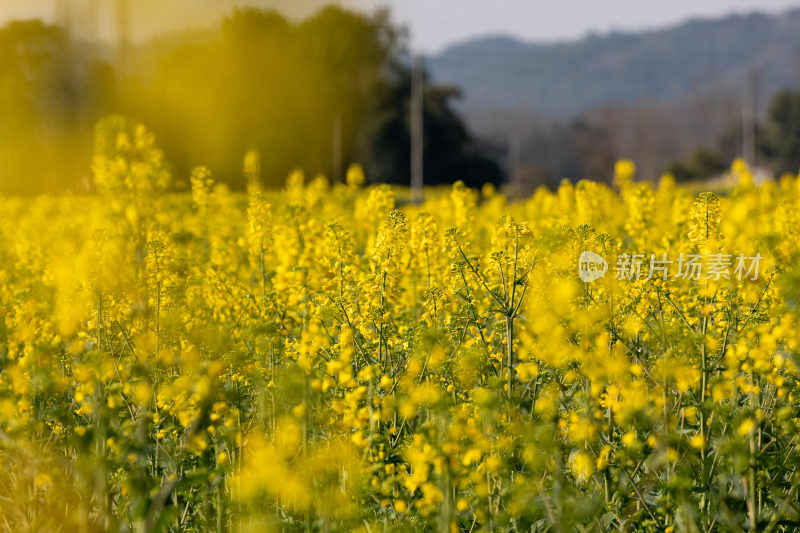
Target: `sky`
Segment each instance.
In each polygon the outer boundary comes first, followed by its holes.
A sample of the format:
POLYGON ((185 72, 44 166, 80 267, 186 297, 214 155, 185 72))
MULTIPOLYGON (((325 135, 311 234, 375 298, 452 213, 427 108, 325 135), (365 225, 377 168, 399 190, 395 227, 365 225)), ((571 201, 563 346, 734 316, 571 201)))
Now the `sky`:
MULTIPOLYGON (((474 37, 492 34, 507 34, 524 40, 547 41, 576 39, 589 33, 604 33, 614 30, 636 30, 662 27, 694 17, 716 17, 732 13, 745 13, 755 10, 777 13, 800 5, 799 0, 497 0, 339 0, 340 4, 370 11, 382 6, 390 7, 395 21, 406 25, 411 30, 411 44, 415 49, 428 53, 435 53, 448 45, 474 37)), ((237 5, 255 5, 280 9, 293 17, 303 17, 328 1, 322 0, 127 0, 132 9, 132 25, 135 37, 139 39, 178 28, 210 25, 237 5)), ((16 18, 34 16, 53 20, 59 4, 72 3, 73 13, 85 13, 90 5, 96 5, 96 34, 108 38, 113 35, 114 19, 110 7, 116 0, 0 0, 0 21, 16 18)))

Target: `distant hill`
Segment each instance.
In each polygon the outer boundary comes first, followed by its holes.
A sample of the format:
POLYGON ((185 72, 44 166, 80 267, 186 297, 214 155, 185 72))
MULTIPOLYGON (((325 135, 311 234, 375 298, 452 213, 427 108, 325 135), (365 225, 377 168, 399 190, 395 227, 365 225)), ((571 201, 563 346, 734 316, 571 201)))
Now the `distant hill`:
POLYGON ((669 102, 687 99, 693 92, 706 91, 718 85, 737 91, 751 67, 759 71, 759 89, 764 105, 767 96, 778 88, 800 85, 800 8, 777 16, 761 14, 733 15, 717 19, 699 19, 663 29, 636 33, 616 33, 589 36, 579 41, 549 44, 523 42, 509 37, 492 37, 476 39, 452 46, 428 60, 428 67, 436 82, 457 84, 463 91, 462 109, 470 116, 488 110, 523 110, 557 118, 564 118, 609 104, 629 105, 648 101, 669 102))

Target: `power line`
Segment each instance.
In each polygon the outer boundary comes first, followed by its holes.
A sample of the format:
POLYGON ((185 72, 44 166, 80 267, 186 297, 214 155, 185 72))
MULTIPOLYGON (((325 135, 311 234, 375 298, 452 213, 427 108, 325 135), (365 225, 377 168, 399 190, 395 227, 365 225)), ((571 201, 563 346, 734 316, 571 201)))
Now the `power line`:
POLYGON ((411 78, 410 130, 411 136, 411 191, 412 201, 417 204, 421 204, 424 198, 423 185, 424 155, 424 121, 423 117, 424 107, 424 63, 421 55, 417 55, 413 60, 411 78))
POLYGON ((116 0, 116 6, 117 28, 118 50, 117 48, 119 67, 124 74, 126 72, 129 52, 129 34, 130 30, 129 23, 129 11, 128 0, 116 0))
POLYGON ((757 93, 758 73, 756 69, 751 69, 746 75, 743 100, 742 117, 742 158, 750 165, 755 167, 756 163, 756 151, 757 93))

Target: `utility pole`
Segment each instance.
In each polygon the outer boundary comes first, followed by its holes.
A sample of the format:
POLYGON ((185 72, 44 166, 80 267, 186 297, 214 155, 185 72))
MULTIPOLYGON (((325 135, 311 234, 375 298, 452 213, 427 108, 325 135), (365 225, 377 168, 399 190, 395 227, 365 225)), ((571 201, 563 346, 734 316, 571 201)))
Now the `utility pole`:
POLYGON ((423 114, 424 110, 424 65, 422 56, 418 55, 413 59, 411 78, 410 130, 411 136, 411 198, 413 203, 418 204, 422 203, 424 194, 423 189, 423 183, 424 130, 423 114))
POLYGON ((756 135, 757 113, 757 91, 758 73, 756 69, 751 69, 746 75, 743 99, 742 118, 742 157, 750 166, 755 167, 756 163, 756 135))
POLYGON ((521 177, 521 164, 522 144, 519 132, 515 130, 508 136, 508 154, 507 152, 508 179, 514 194, 523 195, 523 189, 521 177))
POLYGON ((128 0, 116 0, 117 32, 117 36, 118 44, 117 48, 118 60, 118 67, 123 74, 126 74, 129 60, 129 34, 130 30, 129 21, 129 11, 128 0))
POLYGON ((55 0, 54 11, 56 25, 60 27, 65 33, 69 34, 70 20, 70 9, 69 0, 55 0))
POLYGON ((130 90, 128 86, 127 79, 130 73, 130 36, 129 5, 128 0, 116 0, 116 19, 117 41, 117 73, 122 83, 118 83, 118 96, 121 107, 126 114, 128 112, 127 105, 130 100, 129 96, 130 90))
POLYGON ((97 41, 97 4, 98 0, 85 0, 81 1, 67 0, 54 0, 54 20, 57 26, 62 29, 68 38, 76 37, 77 39, 92 42, 97 41))
POLYGON ((342 123, 341 112, 337 111, 335 118, 333 130, 332 160, 333 170, 332 178, 334 183, 342 183, 342 123))
POLYGON ((88 41, 93 42, 97 41, 98 37, 98 9, 97 0, 87 0, 85 14, 86 37, 88 41))

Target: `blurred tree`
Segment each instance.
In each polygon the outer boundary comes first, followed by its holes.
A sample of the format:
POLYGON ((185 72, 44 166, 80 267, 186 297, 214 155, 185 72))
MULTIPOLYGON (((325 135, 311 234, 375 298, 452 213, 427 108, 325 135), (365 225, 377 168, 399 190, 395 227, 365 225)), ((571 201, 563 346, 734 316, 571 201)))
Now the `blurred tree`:
POLYGON ((40 21, 17 21, 0 28, 0 192, 23 194, 81 188, 81 178, 89 174, 88 155, 91 151, 93 123, 110 107, 113 100, 113 72, 105 65, 95 60, 83 48, 71 46, 63 32, 40 21))
POLYGON ((727 166, 721 156, 715 152, 705 148, 698 148, 692 154, 688 162, 678 161, 674 161, 667 166, 666 172, 672 174, 675 179, 679 182, 693 180, 704 180, 720 174, 726 170, 727 166))
POLYGON ((694 171, 695 175, 699 178, 704 179, 712 177, 722 173, 727 169, 726 163, 716 152, 703 148, 698 148, 693 152, 690 164, 694 171))
MULTIPOLYGON (((214 30, 195 30, 164 37, 130 50, 123 70, 116 73, 93 58, 109 51, 100 46, 70 41, 63 31, 36 21, 13 23, 0 30, 0 132, 0 190, 9 191, 28 189, 30 193, 76 187, 89 172, 93 124, 102 116, 119 112, 145 124, 154 132, 174 170, 176 184, 186 183, 190 170, 199 164, 211 168, 220 182, 242 188, 242 157, 249 148, 261 153, 262 178, 267 186, 281 186, 294 168, 339 179, 350 163, 363 163, 369 180, 408 183, 408 122, 409 70, 404 60, 404 32, 392 25, 386 10, 366 15, 328 6, 302 22, 292 23, 276 12, 253 9, 236 10, 214 30)), ((496 164, 480 154, 450 103, 458 91, 429 84, 425 107, 426 137, 425 164, 430 183, 461 179, 475 185, 501 178, 496 164)))
MULTIPOLYGON (((408 122, 409 70, 402 60, 403 33, 392 25, 385 10, 367 16, 330 6, 294 26, 277 13, 255 9, 238 10, 223 21, 219 37, 170 46, 153 54, 153 63, 142 68, 154 74, 144 77, 135 108, 158 135, 179 176, 185 176, 194 165, 203 164, 215 170, 221 181, 241 187, 241 158, 247 148, 257 148, 262 155, 262 176, 267 186, 281 186, 291 170, 301 168, 308 173, 338 178, 351 162, 362 163, 372 181, 407 183, 409 178, 409 141, 408 122)), ((448 88, 429 86, 426 107, 426 170, 433 183, 461 179, 477 184, 500 179, 499 167, 476 153, 466 129, 448 102, 458 93, 448 88)))
POLYGON ((783 90, 775 94, 770 103, 763 141, 760 147, 761 154, 767 158, 773 171, 778 175, 785 172, 796 173, 800 170, 800 91, 783 90))
POLYGON ((686 182, 695 179, 694 172, 686 162, 677 160, 668 164, 664 172, 673 176, 677 182, 686 182))
POLYGON ((550 122, 540 121, 524 136, 521 163, 524 170, 519 177, 519 190, 524 193, 529 193, 539 186, 556 188, 563 179, 577 181, 584 179, 610 182, 611 177, 610 172, 617 157, 616 144, 616 126, 613 121, 601 116, 600 118, 579 117, 567 122, 557 121, 550 122))
MULTIPOLYGON (((453 108, 452 101, 460 96, 460 90, 452 86, 438 85, 426 80, 423 104, 424 140, 424 180, 426 185, 437 185, 460 180, 472 187, 479 187, 486 183, 499 184, 504 176, 497 162, 483 152, 469 133, 461 118, 453 108)), ((359 147, 360 158, 364 163, 368 173, 375 181, 408 184, 410 175, 410 113, 411 73, 408 65, 397 60, 391 67, 388 82, 361 136, 359 147)))

